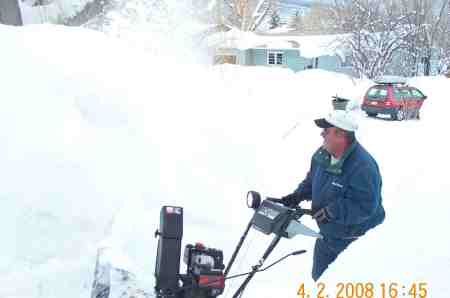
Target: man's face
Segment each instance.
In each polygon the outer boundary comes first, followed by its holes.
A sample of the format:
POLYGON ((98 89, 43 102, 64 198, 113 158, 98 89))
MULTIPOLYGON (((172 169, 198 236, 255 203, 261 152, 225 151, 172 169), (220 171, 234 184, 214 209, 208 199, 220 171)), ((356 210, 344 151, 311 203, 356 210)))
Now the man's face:
POLYGON ((345 138, 343 132, 338 129, 334 127, 329 127, 331 128, 324 128, 321 133, 321 135, 324 139, 323 146, 330 154, 334 155, 342 149, 342 146, 345 146, 345 138))

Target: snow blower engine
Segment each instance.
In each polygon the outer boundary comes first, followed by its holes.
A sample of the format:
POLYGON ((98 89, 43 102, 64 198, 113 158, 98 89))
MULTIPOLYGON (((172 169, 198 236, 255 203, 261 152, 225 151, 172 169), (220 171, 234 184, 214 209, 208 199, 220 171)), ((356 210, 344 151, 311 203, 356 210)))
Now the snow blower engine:
POLYGON ((156 282, 155 293, 157 298, 215 298, 224 292, 225 280, 240 277, 247 276, 233 296, 233 298, 241 297, 247 285, 255 274, 270 268, 279 262, 290 256, 302 254, 305 250, 294 251, 262 269, 265 261, 282 238, 291 238, 299 234, 312 237, 321 238, 322 236, 301 223, 298 219, 306 214, 311 215, 311 210, 298 207, 293 208, 282 205, 279 199, 273 198, 267 198, 261 202, 261 195, 254 190, 247 193, 247 205, 255 211, 245 231, 237 245, 226 268, 223 263, 223 252, 218 249, 208 248, 199 243, 185 245, 183 260, 187 267, 185 274, 179 274, 181 251, 181 245, 183 230, 183 208, 174 206, 163 206, 160 215, 160 227, 155 233, 155 237, 159 236, 156 260, 155 273, 156 282), (273 234, 275 235, 261 259, 253 266, 251 271, 231 276, 228 274, 251 227, 267 235, 273 234))

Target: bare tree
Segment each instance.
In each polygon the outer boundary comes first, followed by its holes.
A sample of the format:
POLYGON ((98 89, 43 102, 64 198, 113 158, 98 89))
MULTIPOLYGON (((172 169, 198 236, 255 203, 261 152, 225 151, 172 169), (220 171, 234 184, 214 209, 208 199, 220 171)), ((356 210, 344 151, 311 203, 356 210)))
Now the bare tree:
POLYGON ((296 31, 300 31, 303 26, 302 23, 302 17, 299 10, 296 10, 294 14, 288 18, 288 27, 293 30, 296 31))
POLYGON ((336 33, 336 29, 333 20, 333 12, 332 8, 328 4, 316 3, 311 6, 308 13, 304 15, 301 19, 302 25, 302 33, 307 34, 331 34, 336 33))
POLYGON ((341 38, 342 45, 350 50, 351 62, 356 72, 362 77, 374 78, 385 73, 386 68, 396 54, 407 45, 403 41, 411 35, 411 31, 404 27, 405 21, 405 16, 399 13, 399 3, 395 1, 385 0, 355 0, 351 1, 341 0, 334 0, 333 11, 333 17, 337 28, 341 28, 341 32, 347 33, 341 38))
POLYGON ((18 26, 23 25, 23 23, 19 5, 17 1, 18 0, 0 0, 0 23, 1 23, 9 25, 14 25, 18 26))
POLYGON ((273 12, 278 8, 279 0, 219 0, 217 5, 218 15, 222 20, 219 22, 229 26, 238 28, 243 31, 255 31, 262 25, 264 21, 268 19, 273 12))
POLYGON ((278 10, 273 10, 273 12, 271 14, 269 24, 269 29, 274 29, 280 27, 280 23, 281 19, 278 10))
POLYGON ((424 67, 424 74, 428 76, 430 73, 430 66, 431 60, 433 53, 433 49, 436 49, 438 39, 443 38, 448 39, 448 35, 441 35, 443 31, 441 29, 443 18, 445 14, 445 10, 448 5, 448 1, 443 1, 443 2, 439 9, 437 14, 430 18, 428 22, 421 27, 422 30, 418 31, 423 35, 423 43, 424 53, 423 57, 424 67))
POLYGON ((439 39, 442 50, 441 61, 440 73, 442 73, 447 74, 450 78, 450 39, 447 37, 450 36, 450 0, 447 5, 447 12, 445 15, 445 19, 443 23, 442 35, 440 35, 445 37, 446 38, 441 38, 439 39))
POLYGON ((436 1, 430 0, 402 0, 402 7, 403 13, 407 18, 406 26, 410 31, 415 32, 405 41, 408 45, 408 51, 409 57, 406 58, 410 61, 411 71, 412 76, 418 74, 418 65, 423 64, 423 71, 425 75, 430 75, 432 55, 436 56, 439 49, 443 50, 448 39, 449 27, 448 17, 449 0, 436 1))

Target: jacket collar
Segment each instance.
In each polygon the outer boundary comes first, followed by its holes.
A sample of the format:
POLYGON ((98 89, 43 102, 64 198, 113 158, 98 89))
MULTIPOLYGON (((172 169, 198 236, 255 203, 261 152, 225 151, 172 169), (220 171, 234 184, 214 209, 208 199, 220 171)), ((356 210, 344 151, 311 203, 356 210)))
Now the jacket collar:
POLYGON ((325 170, 333 174, 337 175, 342 173, 342 167, 345 161, 348 157, 355 149, 357 145, 358 144, 356 140, 346 149, 346 150, 341 157, 337 163, 333 164, 331 164, 331 155, 322 147, 320 147, 318 151, 314 154, 313 159, 326 169, 325 170))

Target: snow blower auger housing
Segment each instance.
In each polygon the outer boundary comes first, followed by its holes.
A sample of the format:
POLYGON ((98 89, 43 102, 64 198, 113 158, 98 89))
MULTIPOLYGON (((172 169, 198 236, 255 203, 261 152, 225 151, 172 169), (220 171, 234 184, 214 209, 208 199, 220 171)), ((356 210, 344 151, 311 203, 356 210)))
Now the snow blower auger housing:
POLYGON ((174 206, 163 206, 160 215, 160 228, 156 231, 155 236, 159 236, 156 263, 155 271, 156 283, 155 289, 157 297, 166 298, 172 297, 177 298, 206 298, 215 297, 221 294, 224 288, 224 277, 223 270, 225 267, 223 263, 223 252, 220 250, 206 247, 199 243, 193 244, 187 244, 184 249, 183 260, 187 267, 186 274, 180 274, 179 272, 181 249, 181 245, 183 230, 183 208, 174 206))
POLYGON ((240 277, 247 276, 232 297, 234 298, 240 297, 253 276, 258 272, 264 271, 281 261, 290 256, 302 254, 305 250, 294 251, 262 269, 265 261, 282 238, 291 238, 299 234, 319 238, 323 237, 311 229, 300 223, 299 219, 306 214, 311 215, 311 210, 298 207, 294 208, 287 207, 281 204, 279 199, 273 198, 267 198, 261 202, 261 195, 254 190, 247 193, 247 205, 255 211, 231 258, 226 267, 223 263, 223 252, 218 249, 208 248, 199 243, 185 245, 183 260, 187 267, 185 274, 180 274, 179 270, 183 229, 183 208, 174 206, 163 206, 160 215, 160 228, 155 232, 155 236, 159 236, 155 270, 156 283, 155 288, 156 297, 161 298, 215 298, 224 292, 225 280, 240 277), (262 257, 256 265, 252 266, 251 271, 245 273, 227 276, 248 233, 251 227, 267 235, 271 234, 275 235, 262 257))

